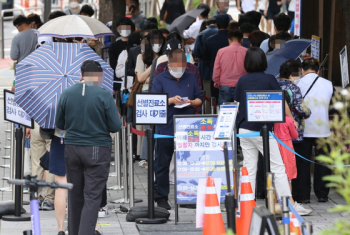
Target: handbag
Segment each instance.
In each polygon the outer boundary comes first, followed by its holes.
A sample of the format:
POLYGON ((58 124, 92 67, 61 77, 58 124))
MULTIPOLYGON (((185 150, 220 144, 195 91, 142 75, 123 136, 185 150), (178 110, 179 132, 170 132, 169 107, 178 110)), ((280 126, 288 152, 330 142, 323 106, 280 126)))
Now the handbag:
POLYGON ((135 76, 135 80, 131 88, 131 91, 128 99, 126 103, 126 106, 132 108, 133 108, 134 102, 133 94, 136 93, 141 92, 143 84, 138 81, 137 76, 135 76))
POLYGON ((47 139, 48 140, 52 139, 55 133, 55 129, 44 129, 40 127, 40 135, 43 139, 47 139))

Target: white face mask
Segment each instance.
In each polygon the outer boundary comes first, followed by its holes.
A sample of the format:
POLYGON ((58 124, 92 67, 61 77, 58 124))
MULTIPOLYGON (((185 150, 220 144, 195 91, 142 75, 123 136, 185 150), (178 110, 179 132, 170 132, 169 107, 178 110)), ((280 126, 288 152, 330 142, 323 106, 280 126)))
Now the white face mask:
POLYGON ((118 30, 119 34, 123 37, 127 37, 131 34, 131 30, 118 30))
POLYGON ((227 13, 229 9, 229 7, 225 7, 221 8, 222 13, 227 13))
POLYGON ((71 2, 70 5, 71 8, 76 8, 80 5, 76 2, 71 2))
POLYGON ((171 69, 170 67, 169 72, 173 77, 177 78, 181 78, 184 73, 186 68, 182 67, 178 68, 171 69))
POLYGON ((157 53, 161 50, 162 44, 153 44, 152 47, 153 52, 157 53))

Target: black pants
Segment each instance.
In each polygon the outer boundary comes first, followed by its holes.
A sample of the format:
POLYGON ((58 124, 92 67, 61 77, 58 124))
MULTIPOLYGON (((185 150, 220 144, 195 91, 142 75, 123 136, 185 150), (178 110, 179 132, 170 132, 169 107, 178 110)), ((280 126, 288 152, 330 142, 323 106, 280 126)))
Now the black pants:
POLYGON ((163 138, 165 139, 159 138, 161 139, 156 139, 156 150, 154 166, 156 179, 156 185, 158 194, 156 198, 157 201, 162 198, 167 199, 169 194, 170 189, 169 182, 169 170, 170 164, 174 150, 174 139, 163 138))
POLYGON ((105 207, 107 204, 107 186, 106 184, 102 192, 102 198, 100 206, 100 208, 105 207))
POLYGON ((110 159, 111 155, 109 147, 86 146, 70 145, 65 145, 65 158, 67 173, 67 181, 74 185, 73 189, 68 191, 68 222, 69 234, 76 235, 94 235, 98 214, 98 213, 102 198, 102 191, 106 184, 109 175, 110 159))
MULTIPOLYGON (((310 199, 311 185, 310 164, 311 163, 307 161, 297 156, 296 155, 297 173, 297 178, 292 180, 292 191, 293 199, 297 201, 310 199)), ((322 177, 331 174, 331 170, 324 166, 318 164, 314 164, 314 192, 318 198, 327 198, 330 189, 326 187, 327 182, 321 179, 322 177)), ((315 146, 315 156, 317 156, 325 154, 322 148, 319 150, 316 142, 317 138, 304 138, 303 142, 299 143, 293 143, 293 147, 297 153, 306 158, 311 160, 313 146, 315 146)))

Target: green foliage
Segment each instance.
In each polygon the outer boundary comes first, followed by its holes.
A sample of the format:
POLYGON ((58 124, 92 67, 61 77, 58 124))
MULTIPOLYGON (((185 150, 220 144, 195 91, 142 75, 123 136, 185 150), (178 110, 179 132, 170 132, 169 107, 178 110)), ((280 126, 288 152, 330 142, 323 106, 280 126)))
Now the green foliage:
MULTIPOLYGON (((350 103, 350 94, 348 90, 343 90, 341 93, 336 95, 333 101, 334 105, 333 106, 338 110, 339 114, 330 119, 331 136, 327 138, 319 140, 318 147, 327 150, 327 145, 330 145, 330 152, 326 151, 327 156, 318 156, 317 160, 330 167, 333 171, 333 175, 326 176, 322 179, 329 181, 327 186, 332 188, 343 197, 346 202, 346 205, 338 205, 328 211, 331 212, 343 212, 347 218, 350 212, 350 167, 344 167, 350 164, 350 152, 348 148, 350 144, 350 124, 349 111, 348 107, 350 103)), ((336 220, 333 227, 327 229, 320 234, 327 235, 335 234, 344 235, 350 235, 350 224, 349 220, 336 220)))
POLYGON ((229 228, 227 231, 226 235, 234 235, 236 234, 232 231, 233 230, 229 228))

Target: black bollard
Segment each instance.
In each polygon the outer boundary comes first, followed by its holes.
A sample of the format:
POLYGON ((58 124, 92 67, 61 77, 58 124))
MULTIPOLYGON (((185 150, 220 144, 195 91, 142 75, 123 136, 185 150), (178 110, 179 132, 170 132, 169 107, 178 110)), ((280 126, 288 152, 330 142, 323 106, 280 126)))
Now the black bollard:
POLYGON ((154 133, 152 128, 146 130, 146 134, 148 142, 147 141, 148 147, 148 218, 139 218, 135 220, 136 223, 143 224, 157 224, 166 223, 168 219, 164 218, 155 218, 154 211, 154 150, 154 133))
MULTIPOLYGON (((21 203, 22 199, 22 195, 23 191, 22 190, 22 186, 18 185, 15 185, 15 211, 14 215, 4 216, 3 215, 2 220, 7 221, 30 221, 32 217, 28 216, 21 216, 21 211, 22 207, 21 203)), ((22 127, 16 127, 15 131, 16 147, 16 163, 15 170, 16 168, 15 177, 17 179, 21 179, 23 178, 22 173, 22 155, 23 131, 22 127)))
POLYGON ((236 201, 234 195, 231 190, 230 173, 229 162, 228 149, 227 142, 225 142, 224 145, 224 152, 225 164, 227 183, 227 192, 225 196, 225 205, 227 214, 227 218, 228 228, 231 228, 234 233, 236 232, 235 221, 235 215, 236 201))
MULTIPOLYGON (((269 131, 267 126, 266 124, 262 127, 261 132, 261 134, 263 142, 263 148, 264 166, 264 182, 267 182, 266 174, 269 172, 271 172, 270 169, 270 158, 269 139, 269 131)), ((266 188, 265 189, 265 200, 266 208, 268 208, 268 200, 266 188)))

